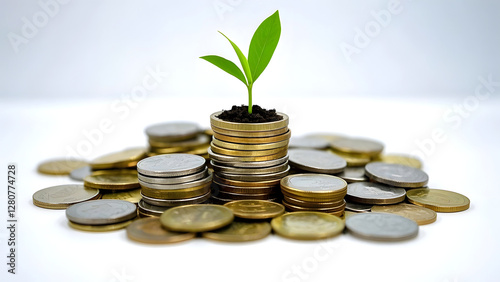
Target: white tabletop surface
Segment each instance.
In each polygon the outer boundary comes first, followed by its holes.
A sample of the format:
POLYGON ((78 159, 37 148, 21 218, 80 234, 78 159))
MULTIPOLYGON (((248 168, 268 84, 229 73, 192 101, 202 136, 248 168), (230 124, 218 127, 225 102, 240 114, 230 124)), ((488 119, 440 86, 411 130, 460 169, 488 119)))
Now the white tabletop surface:
MULTIPOLYGON (((200 281, 451 281, 497 281, 500 277, 498 270, 500 247, 498 240, 500 233, 497 204, 500 193, 494 176, 498 174, 499 148, 500 102, 494 94, 481 101, 472 93, 447 100, 411 99, 353 99, 337 97, 325 98, 260 99, 259 103, 290 115, 290 127, 294 136, 315 132, 327 132, 372 138, 384 142, 386 152, 420 154, 424 162, 424 169, 430 176, 429 187, 460 192, 471 199, 470 210, 457 213, 439 213, 436 223, 420 227, 418 238, 403 242, 381 243, 362 240, 347 234, 320 241, 295 241, 272 235, 262 240, 248 243, 222 243, 200 238, 172 245, 146 245, 128 240, 124 230, 102 233, 91 233, 74 230, 68 226, 64 211, 39 208, 32 204, 32 193, 49 186, 76 182, 64 176, 49 176, 36 173, 37 164, 47 159, 66 156, 88 138, 82 133, 96 131, 103 119, 110 119, 113 126, 112 132, 103 134, 82 157, 89 159, 128 147, 146 145, 145 126, 162 121, 189 120, 208 128, 210 114, 231 105, 227 100, 156 97, 150 97, 131 108, 128 115, 110 110, 114 100, 3 100, 0 114, 1 126, 0 149, 4 169, 2 195, 0 204, 2 227, 7 225, 6 172, 8 163, 16 163, 18 167, 17 184, 17 275, 10 275, 4 262, 0 268, 0 281, 200 281), (440 136, 437 141, 430 141, 436 133, 440 136), (454 111, 464 106, 462 115, 454 111), (426 143, 426 149, 418 145, 426 143)), ((0 254, 6 262, 8 232, 5 226, 0 229, 0 254)))

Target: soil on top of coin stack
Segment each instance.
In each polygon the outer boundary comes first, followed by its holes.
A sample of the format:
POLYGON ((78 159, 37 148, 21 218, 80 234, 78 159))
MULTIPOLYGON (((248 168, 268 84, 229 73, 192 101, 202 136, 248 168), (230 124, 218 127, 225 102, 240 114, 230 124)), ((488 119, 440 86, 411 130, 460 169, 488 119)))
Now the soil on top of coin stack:
POLYGON ((247 123, 261 123, 277 121, 284 119, 282 116, 277 114, 275 109, 268 110, 261 107, 257 105, 253 105, 252 114, 248 114, 248 106, 243 105, 239 106, 233 105, 231 110, 223 110, 222 113, 217 116, 217 118, 230 122, 247 123))

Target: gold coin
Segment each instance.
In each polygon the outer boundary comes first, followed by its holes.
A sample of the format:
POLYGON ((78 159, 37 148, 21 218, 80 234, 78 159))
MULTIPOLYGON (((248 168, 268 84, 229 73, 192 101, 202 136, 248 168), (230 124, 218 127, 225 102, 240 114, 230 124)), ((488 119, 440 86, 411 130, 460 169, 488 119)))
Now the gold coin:
POLYGON ((289 119, 287 115, 282 113, 276 113, 284 118, 280 120, 271 122, 259 123, 248 123, 230 122, 222 120, 217 117, 223 112, 221 111, 214 113, 210 116, 210 122, 213 126, 224 129, 240 131, 267 131, 279 129, 283 128, 288 126, 289 119))
POLYGON ((220 191, 218 193, 214 192, 212 193, 216 194, 216 196, 227 199, 236 200, 268 200, 276 198, 278 196, 275 194, 264 193, 258 194, 243 194, 220 191))
POLYGON ((217 133, 212 134, 216 139, 227 142, 243 144, 260 144, 273 143, 283 141, 290 139, 291 135, 291 131, 289 129, 286 133, 275 136, 267 137, 237 137, 225 135, 217 133))
POLYGON ((87 187, 109 190, 127 190, 136 188, 140 188, 139 182, 136 170, 127 170, 124 169, 120 170, 106 170, 94 171, 91 175, 84 177, 84 185, 87 187))
POLYGON ((45 174, 54 175, 69 175, 72 170, 83 167, 88 165, 88 163, 82 160, 68 159, 56 159, 52 160, 48 160, 38 165, 38 172, 45 174))
POLYGON ((104 232, 117 230, 122 229, 130 225, 133 221, 134 220, 130 220, 122 222, 113 224, 101 225, 87 225, 75 223, 71 221, 68 221, 69 226, 75 229, 92 232, 104 232))
POLYGON ((97 158, 90 162, 90 166, 91 166, 93 170, 104 169, 109 169, 128 168, 135 167, 138 161, 142 160, 146 155, 146 148, 132 148, 126 150, 105 155, 97 158))
POLYGON ((223 178, 232 180, 241 181, 262 181, 275 180, 279 180, 288 175, 288 170, 289 172, 290 167, 287 165, 285 170, 279 172, 266 174, 233 174, 229 173, 217 172, 215 173, 220 177, 218 178, 223 178))
POLYGON ((333 140, 330 144, 332 149, 339 152, 348 153, 352 153, 362 155, 369 157, 375 157, 379 155, 384 149, 384 145, 377 141, 368 139, 360 138, 340 138, 342 139, 333 140))
POLYGON ((175 207, 167 210, 161 215, 160 219, 162 226, 172 231, 189 232, 203 232, 217 229, 225 226, 229 224, 233 221, 234 216, 232 212, 229 208, 223 206, 210 204, 194 204, 185 206, 175 207))
POLYGON ((242 187, 273 187, 279 184, 281 179, 262 181, 243 181, 233 180, 222 178, 215 174, 214 175, 214 182, 215 182, 227 185, 242 187))
POLYGON ((249 151, 237 150, 227 149, 220 147, 216 146, 213 141, 211 144, 211 149, 214 153, 219 154, 230 156, 245 157, 253 157, 266 156, 278 154, 285 152, 285 154, 286 154, 288 147, 282 147, 273 149, 259 150, 249 151))
POLYGON ((414 157, 404 155, 388 154, 386 155, 381 155, 377 161, 394 164, 399 164, 408 166, 421 169, 422 168, 422 164, 420 160, 414 157))
POLYGON ((313 134, 309 134, 305 135, 305 137, 312 138, 322 139, 329 142, 343 138, 345 138, 346 137, 341 135, 330 133, 311 133, 313 134))
POLYGON ((269 235, 271 231, 271 225, 267 222, 248 222, 234 221, 230 224, 222 228, 215 230, 207 232, 202 233, 203 237, 214 240, 228 242, 241 242, 258 240, 264 238, 269 235))
POLYGON ((437 212, 456 212, 463 211, 468 209, 470 205, 470 200, 465 196, 461 194, 454 192, 445 190, 435 189, 419 188, 417 189, 412 189, 407 191, 407 195, 408 201, 416 205, 422 206, 428 208, 437 212))
POLYGON ((211 127, 214 133, 220 134, 233 137, 254 138, 261 138, 278 136, 279 135, 284 134, 289 130, 288 127, 284 127, 279 129, 267 131, 241 131, 231 130, 215 127, 217 126, 211 125, 211 127))
POLYGON ((238 200, 223 204, 232 210, 235 216, 242 218, 251 219, 264 219, 273 218, 282 215, 285 211, 284 206, 278 203, 262 200, 238 200))
POLYGON ((210 138, 207 135, 203 134, 199 134, 194 138, 182 141, 170 142, 164 141, 160 141, 153 139, 149 139, 148 141, 151 147, 164 148, 173 147, 194 148, 201 146, 210 142, 210 138))
POLYGON ((380 206, 376 205, 371 208, 372 213, 373 212, 390 213, 400 215, 407 218, 415 221, 419 225, 423 225, 432 223, 436 221, 437 216, 436 212, 430 209, 420 206, 410 204, 400 203, 402 204, 380 206))
POLYGON ((100 191, 97 189, 85 187, 80 184, 68 184, 62 185, 54 186, 39 190, 33 194, 33 201, 34 205, 44 208, 53 209, 65 209, 71 205, 74 204, 90 200, 98 199, 100 195, 100 191))
POLYGON ((101 199, 115 199, 122 200, 137 204, 142 198, 141 193, 141 189, 132 189, 134 190, 116 191, 111 191, 103 193, 101 199))
POLYGON ((321 208, 335 208, 344 205, 345 208, 346 203, 344 199, 342 197, 340 200, 334 201, 325 201, 323 198, 321 202, 318 202, 303 200, 294 197, 290 197, 287 195, 285 193, 283 199, 287 202, 293 205, 302 207, 321 208))
POLYGON ((159 219, 155 217, 148 217, 146 218, 138 219, 128 226, 126 230, 128 238, 132 239, 132 240, 144 243, 155 244, 174 243, 183 241, 191 239, 195 237, 196 233, 184 233, 169 231, 163 228, 159 219))
POLYGON ((213 136, 214 135, 214 131, 211 129, 207 129, 204 131, 204 135, 205 134, 209 136, 213 136))
POLYGON ((311 197, 327 199, 331 199, 333 200, 339 197, 339 194, 342 198, 345 196, 347 189, 347 182, 339 177, 325 174, 320 174, 307 173, 301 174, 290 175, 283 178, 280 183, 282 190, 287 192, 289 194, 310 198, 311 197))
POLYGON ((346 160, 348 168, 349 167, 357 167, 364 166, 370 162, 371 158, 366 156, 344 153, 338 151, 332 150, 328 151, 346 160))
MULTIPOLYGON (((152 188, 148 186, 142 186, 142 194, 148 197, 159 199, 168 199, 172 200, 177 199, 184 199, 191 198, 203 195, 210 191, 211 183, 207 183, 198 186, 186 188, 176 189, 160 189, 152 188)), ((163 186, 168 186, 167 184, 163 186)), ((143 185, 143 182, 140 183, 143 185)))
POLYGON ((224 173, 235 174, 249 175, 270 174, 275 173, 282 172, 288 169, 289 167, 287 162, 278 165, 266 167, 256 168, 243 168, 233 167, 215 164, 212 160, 211 164, 214 170, 218 172, 224 173))
POLYGON ((313 207, 309 206, 307 207, 296 205, 290 203, 283 199, 282 204, 290 211, 314 211, 328 213, 334 213, 342 211, 344 211, 346 203, 344 202, 340 205, 336 207, 330 208, 332 207, 313 207))
POLYGON ((214 181, 214 187, 216 187, 220 191, 232 193, 243 194, 279 194, 280 188, 276 186, 266 187, 242 187, 223 184, 218 183, 214 181))
POLYGON ((288 146, 289 141, 287 140, 280 141, 271 143, 259 144, 245 144, 233 143, 219 140, 214 137, 212 140, 212 144, 218 147, 225 149, 233 150, 252 151, 256 150, 257 151, 265 150, 276 149, 288 146))
POLYGON ((331 237, 339 234, 343 231, 345 224, 339 217, 325 213, 305 211, 307 212, 295 212, 287 213, 273 219, 271 222, 272 229, 279 235, 290 239, 309 240, 316 240, 331 237))
POLYGON ((267 161, 279 159, 286 156, 287 154, 287 150, 284 150, 278 153, 270 155, 264 156, 247 156, 249 157, 241 156, 230 156, 222 154, 216 153, 212 150, 213 149, 209 147, 207 151, 211 159, 214 159, 223 162, 252 162, 267 161))

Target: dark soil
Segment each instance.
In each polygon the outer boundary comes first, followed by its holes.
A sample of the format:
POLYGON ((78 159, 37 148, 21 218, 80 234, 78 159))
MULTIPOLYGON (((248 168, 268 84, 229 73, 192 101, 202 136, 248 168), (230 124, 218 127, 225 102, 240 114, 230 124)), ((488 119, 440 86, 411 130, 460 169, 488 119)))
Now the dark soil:
POLYGON ((264 109, 257 105, 253 105, 252 114, 248 114, 248 106, 243 105, 239 106, 233 105, 231 110, 225 110, 219 115, 217 117, 222 120, 230 122, 247 123, 261 123, 277 121, 283 119, 283 117, 277 114, 275 109, 269 109, 271 110, 264 109))

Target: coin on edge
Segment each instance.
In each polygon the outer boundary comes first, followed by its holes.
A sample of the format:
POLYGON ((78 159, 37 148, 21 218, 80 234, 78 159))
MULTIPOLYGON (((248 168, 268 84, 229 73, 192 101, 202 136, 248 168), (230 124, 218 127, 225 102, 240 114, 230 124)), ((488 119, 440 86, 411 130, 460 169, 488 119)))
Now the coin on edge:
POLYGON ((232 223, 222 228, 215 230, 202 233, 203 237, 214 240, 228 242, 241 242, 258 240, 264 238, 269 235, 271 231, 271 227, 269 223, 264 221, 262 222, 251 222, 233 221, 232 223))
POLYGON ((287 213, 273 219, 271 222, 272 229, 279 235, 290 239, 309 240, 316 240, 331 237, 340 234, 344 228, 344 222, 337 216, 319 212, 310 212, 306 211, 304 212, 293 212, 287 213))
POLYGON ((185 206, 175 207, 167 210, 160 216, 160 220, 163 226, 169 230, 184 232, 203 232, 217 229, 225 226, 231 223, 234 218, 233 212, 228 208, 223 206, 210 204, 194 204, 185 206))
POLYGON ((408 201, 416 205, 422 206, 428 208, 437 212, 457 212, 467 210, 470 206, 470 200, 465 196, 461 194, 454 192, 445 190, 435 189, 420 188, 418 189, 414 189, 407 191, 407 195, 408 201))
POLYGON ((231 209, 236 217, 244 218, 249 219, 264 219, 273 218, 282 215, 285 211, 284 206, 278 203, 262 200, 236 200, 223 205, 231 209))
POLYGON ((42 189, 38 191, 33 194, 33 204, 39 207, 51 209, 64 209, 68 207, 73 204, 96 199, 100 196, 99 190, 97 189, 85 187, 80 184, 69 184, 63 185, 54 186, 42 189))
POLYGON ((423 225, 432 223, 436 221, 437 217, 436 212, 430 209, 421 206, 410 204, 402 203, 396 205, 374 206, 371 208, 372 212, 384 213, 388 213, 400 215, 415 221, 419 225, 423 225))
POLYGON ((49 160, 39 164, 37 171, 44 174, 55 175, 69 175, 72 170, 89 165, 86 161, 74 159, 55 159, 53 160, 49 160))
POLYGON ((144 243, 155 244, 174 243, 183 241, 191 239, 195 237, 196 233, 185 233, 169 231, 163 228, 159 219, 155 217, 149 217, 136 220, 128 226, 126 230, 128 238, 132 239, 132 240, 144 243))
POLYGON ((398 241, 410 239, 416 237, 418 234, 419 227, 416 222, 412 220, 399 215, 386 213, 375 213, 361 213, 349 216, 346 220, 346 227, 352 235, 365 239, 379 241, 398 241))

